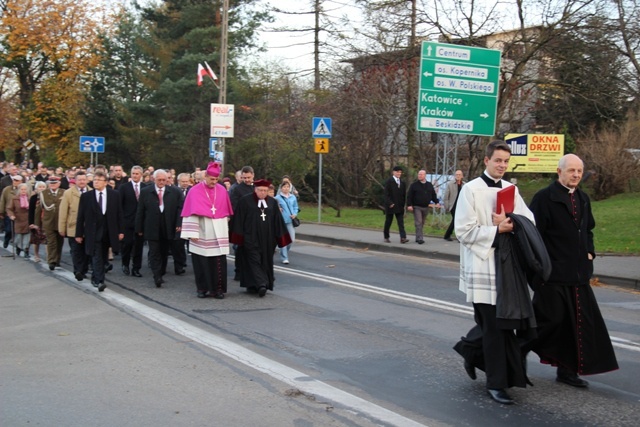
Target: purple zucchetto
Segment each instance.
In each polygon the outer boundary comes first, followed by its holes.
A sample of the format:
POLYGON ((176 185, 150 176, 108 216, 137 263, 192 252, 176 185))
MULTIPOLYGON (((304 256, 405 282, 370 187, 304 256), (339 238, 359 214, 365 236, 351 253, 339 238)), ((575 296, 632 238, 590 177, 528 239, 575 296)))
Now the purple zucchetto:
POLYGON ((207 167, 206 172, 208 176, 215 177, 219 177, 221 170, 220 164, 216 162, 210 162, 207 167))

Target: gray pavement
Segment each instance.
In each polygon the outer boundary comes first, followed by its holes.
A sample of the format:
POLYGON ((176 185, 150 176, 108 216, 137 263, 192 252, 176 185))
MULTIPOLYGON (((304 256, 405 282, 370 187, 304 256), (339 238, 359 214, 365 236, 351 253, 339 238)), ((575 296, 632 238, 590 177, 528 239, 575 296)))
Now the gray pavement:
MULTIPOLYGON (((410 242, 405 244, 401 244, 399 234, 391 232, 391 243, 384 243, 382 228, 378 230, 356 228, 324 224, 306 222, 296 229, 296 238, 315 242, 364 250, 370 250, 452 261, 459 262, 459 242, 455 239, 451 242, 445 240, 441 237, 433 237, 425 236, 425 243, 421 245, 415 242, 415 236, 408 235, 410 242)), ((603 254, 598 254, 594 262, 594 276, 602 284, 622 286, 640 290, 640 256, 622 256, 603 254)))
POLYGON ((169 328, 169 324, 154 321, 115 303, 119 294, 115 287, 100 294, 85 281, 77 283, 70 273, 58 268, 52 275, 45 264, 7 257, 9 252, 0 248, 0 398, 0 425, 9 426, 351 426, 373 426, 382 424, 339 404, 318 400, 262 372, 255 370, 169 328))

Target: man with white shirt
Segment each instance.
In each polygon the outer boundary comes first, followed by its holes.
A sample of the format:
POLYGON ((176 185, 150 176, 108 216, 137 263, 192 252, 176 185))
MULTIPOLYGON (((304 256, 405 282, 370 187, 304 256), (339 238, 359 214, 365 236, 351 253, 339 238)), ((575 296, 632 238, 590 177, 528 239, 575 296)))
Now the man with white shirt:
POLYGON ((154 171, 154 185, 149 185, 141 190, 136 216, 135 231, 149 243, 149 263, 152 270, 155 286, 160 288, 164 281, 162 276, 166 273, 168 254, 170 248, 174 261, 174 270, 176 275, 181 275, 185 273, 186 255, 184 244, 180 238, 181 225, 182 221, 181 216, 183 201, 181 193, 178 188, 168 185, 168 173, 161 168, 154 171))
POLYGON ((101 293, 106 287, 104 282, 106 270, 105 264, 108 259, 108 252, 110 247, 117 253, 120 248, 120 242, 124 237, 124 225, 119 193, 107 186, 107 175, 101 171, 97 171, 94 176, 94 190, 84 193, 80 198, 76 228, 76 242, 85 245, 85 254, 92 256, 92 283, 101 293))
POLYGON ((140 271, 142 264, 143 245, 144 241, 143 237, 135 232, 135 221, 139 199, 142 189, 147 185, 142 181, 143 167, 136 165, 131 168, 130 175, 130 181, 121 185, 118 190, 119 191, 124 219, 124 238, 122 242, 122 251, 121 255, 122 265, 122 270, 125 275, 131 275, 135 277, 142 277, 140 271))

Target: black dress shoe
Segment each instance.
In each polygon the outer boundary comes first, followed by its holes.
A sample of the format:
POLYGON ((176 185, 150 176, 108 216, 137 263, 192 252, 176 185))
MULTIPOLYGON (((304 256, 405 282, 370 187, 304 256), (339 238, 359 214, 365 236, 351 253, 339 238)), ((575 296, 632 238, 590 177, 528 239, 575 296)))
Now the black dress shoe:
POLYGON ((113 264, 109 263, 108 262, 105 266, 105 273, 113 270, 113 264))
POLYGON ((131 276, 138 277, 142 277, 141 273, 137 270, 136 271, 135 269, 131 271, 131 276))
POLYGON ((402 237, 400 241, 403 245, 404 244, 409 242, 409 239, 403 238, 402 237))
POLYGON ((164 283, 163 279, 160 277, 156 277, 155 279, 154 277, 154 282, 157 288, 160 288, 162 284, 163 283, 164 283))
POLYGON ((80 272, 75 272, 74 275, 77 281, 82 281, 84 278, 84 274, 83 274, 80 272))
POLYGON ((267 291, 266 287, 263 286, 258 289, 258 293, 259 297, 263 297, 265 296, 267 291))
POLYGON ((104 284, 103 282, 99 284, 98 289, 99 292, 103 292, 106 288, 106 284, 104 284))
POLYGON ((476 380, 477 378, 475 368, 472 364, 465 360, 464 364, 464 368, 469 377, 473 380, 476 380))
POLYGON ((213 295, 213 298, 218 299, 224 299, 224 294, 222 293, 217 293, 213 295))
POLYGON ((417 243, 421 245, 425 243, 424 240, 418 240, 417 243))
POLYGON ((450 237, 444 237, 444 240, 448 241, 452 241, 454 240, 450 237))
POLYGON ((186 270, 183 268, 175 271, 175 275, 181 275, 186 273, 186 270))
POLYGON ((50 263, 49 265, 49 269, 52 271, 55 270, 56 264, 54 263, 50 263))
POLYGON ((487 389, 487 391, 490 397, 495 401, 502 404, 509 405, 514 404, 513 400, 507 393, 504 389, 487 389))
POLYGON ((571 386, 581 388, 587 388, 589 384, 588 381, 579 378, 577 374, 564 374, 559 374, 556 379, 557 383, 558 382, 564 383, 571 386))
POLYGON ((250 294, 254 294, 258 292, 258 290, 254 287, 247 287, 246 290, 246 292, 250 294))
POLYGON ((130 271, 128 266, 124 265, 123 264, 122 269, 123 273, 128 276, 130 275, 130 271))
POLYGON ((197 293, 197 297, 200 298, 206 298, 207 296, 207 292, 205 291, 198 291, 197 293))

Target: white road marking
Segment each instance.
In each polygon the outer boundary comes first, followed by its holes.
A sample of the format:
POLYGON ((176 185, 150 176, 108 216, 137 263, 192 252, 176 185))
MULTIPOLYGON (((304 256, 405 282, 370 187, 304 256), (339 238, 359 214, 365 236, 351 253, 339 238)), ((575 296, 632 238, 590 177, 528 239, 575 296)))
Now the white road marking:
MULTIPOLYGON (((440 300, 378 287, 325 275, 307 272, 286 267, 273 266, 277 271, 293 275, 300 277, 304 277, 330 284, 372 293, 390 298, 449 311, 473 316, 473 308, 463 305, 447 302, 449 301, 440 300)), ((610 336, 613 346, 619 348, 633 351, 640 352, 640 344, 626 339, 610 336)))
POLYGON ((376 420, 398 426, 425 426, 415 421, 311 377, 304 373, 269 359, 221 337, 142 304, 136 302, 127 297, 114 292, 103 292, 100 296, 115 305, 126 308, 137 314, 155 322, 193 341, 201 344, 245 365, 250 368, 254 369, 306 393, 321 397, 331 402, 337 407, 344 407, 367 416, 376 420))

